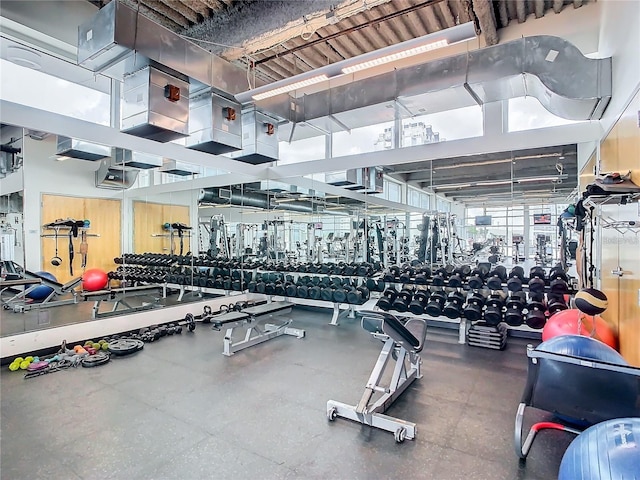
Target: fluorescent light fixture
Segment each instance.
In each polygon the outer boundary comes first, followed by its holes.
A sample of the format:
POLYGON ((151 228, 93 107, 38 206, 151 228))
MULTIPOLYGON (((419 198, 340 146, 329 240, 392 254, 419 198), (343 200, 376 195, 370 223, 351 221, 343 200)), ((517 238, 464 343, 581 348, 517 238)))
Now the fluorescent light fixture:
POLYGON ((329 80, 326 74, 322 74, 296 82, 273 89, 265 92, 252 95, 253 100, 260 100, 275 96, 280 94, 289 92, 297 89, 315 84, 324 81, 329 80))
POLYGON ((360 63, 343 68, 342 72, 346 74, 352 73, 399 60, 437 49, 445 47, 449 45, 448 40, 444 39, 431 43, 404 50, 360 63))
POLYGON ((298 200, 299 199, 293 198, 275 198, 274 201, 278 203, 294 202, 298 200))
POLYGON ((511 163, 512 159, 504 159, 502 160, 496 160, 476 162, 459 163, 452 165, 441 166, 433 168, 433 171, 450 169, 464 167, 483 166, 488 165, 508 163, 511 163))
POLYGON ((302 88, 336 77, 415 56, 433 50, 476 38, 475 26, 472 21, 426 35, 347 59, 265 85, 235 95, 236 100, 242 104, 254 102, 302 88))
POLYGON ((443 185, 433 185, 432 187, 435 189, 440 190, 449 189, 464 188, 471 187, 471 184, 467 183, 468 184, 463 184, 443 185))
POLYGON ((566 178, 566 176, 548 176, 544 177, 532 177, 515 180, 519 183, 529 182, 546 181, 554 181, 558 180, 562 178, 566 178))
POLYGON ((501 185, 510 184, 512 180, 503 180, 501 181, 495 181, 479 182, 475 183, 475 186, 488 186, 501 185))

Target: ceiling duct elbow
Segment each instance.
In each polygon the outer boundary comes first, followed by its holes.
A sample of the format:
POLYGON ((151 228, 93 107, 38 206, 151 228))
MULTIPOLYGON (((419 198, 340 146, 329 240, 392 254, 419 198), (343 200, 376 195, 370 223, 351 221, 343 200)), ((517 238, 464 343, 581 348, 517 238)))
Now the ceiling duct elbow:
POLYGON ((136 181, 138 174, 138 170, 131 170, 121 166, 112 166, 109 161, 103 160, 95 174, 95 184, 97 188, 116 190, 124 190, 130 188, 136 181))
MULTIPOLYGON (((570 43, 560 38, 551 36, 533 36, 466 53, 392 71, 296 98, 283 94, 255 102, 258 107, 295 123, 306 124, 331 132, 351 129, 394 120, 399 107, 403 115, 417 115, 439 112, 523 96, 535 96, 547 110, 560 117, 573 120, 591 120, 600 119, 612 95, 612 71, 611 58, 589 59, 570 43)), ((313 136, 309 129, 303 129, 307 136, 313 136)))
POLYGON ((242 149, 242 116, 240 104, 215 94, 211 89, 205 89, 189 99, 189 136, 186 143, 187 148, 218 155, 240 150, 242 149))
POLYGON ((60 159, 67 158, 71 158, 92 161, 98 161, 107 158, 111 156, 111 148, 109 147, 84 141, 62 136, 57 136, 57 142, 56 155, 60 157, 60 159))

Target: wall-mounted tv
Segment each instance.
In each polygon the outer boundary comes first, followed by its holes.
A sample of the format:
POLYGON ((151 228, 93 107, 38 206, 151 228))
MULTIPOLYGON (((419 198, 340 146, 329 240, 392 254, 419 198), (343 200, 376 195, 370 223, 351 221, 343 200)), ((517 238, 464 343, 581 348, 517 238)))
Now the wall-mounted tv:
POLYGON ((475 219, 475 225, 478 226, 490 226, 492 223, 492 217, 490 216, 476 216, 475 219))
POLYGON ((545 213, 543 214, 534 214, 533 217, 533 224, 536 225, 542 225, 551 224, 551 214, 549 213, 545 213))

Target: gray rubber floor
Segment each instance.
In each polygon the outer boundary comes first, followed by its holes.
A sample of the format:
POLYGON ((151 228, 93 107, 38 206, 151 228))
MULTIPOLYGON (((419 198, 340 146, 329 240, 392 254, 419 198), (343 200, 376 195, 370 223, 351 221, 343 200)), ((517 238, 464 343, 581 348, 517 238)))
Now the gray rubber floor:
POLYGON ((91 369, 72 369, 28 380, 4 367, 1 376, 1 479, 316 479, 554 479, 562 456, 573 436, 548 430, 536 440, 526 465, 520 465, 513 451, 513 419, 526 377, 525 340, 510 339, 507 350, 500 352, 458 345, 455 331, 430 329, 423 354, 423 378, 408 389, 387 414, 418 423, 417 439, 396 445, 392 434, 341 419, 328 423, 325 412, 328 399, 357 404, 382 344, 362 330, 356 320, 343 319, 339 327, 329 326, 329 311, 295 309, 295 326, 306 329, 307 338, 281 337, 227 357, 221 355, 223 334, 199 324, 195 333, 163 338, 132 357, 112 360, 108 365, 91 369))

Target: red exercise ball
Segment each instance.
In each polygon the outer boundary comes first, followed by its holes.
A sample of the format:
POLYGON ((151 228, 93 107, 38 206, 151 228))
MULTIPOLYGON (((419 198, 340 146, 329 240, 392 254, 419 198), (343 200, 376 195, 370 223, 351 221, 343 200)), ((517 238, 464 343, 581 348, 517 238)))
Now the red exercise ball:
POLYGON ((557 336, 562 335, 576 334, 593 338, 598 340, 615 349, 617 348, 616 334, 608 324, 600 317, 587 315, 576 309, 568 309, 554 314, 547 322, 542 332, 542 340, 545 341, 557 336))
POLYGON ((85 271, 82 277, 82 282, 83 290, 88 291, 97 291, 105 288, 108 282, 108 277, 106 273, 102 270, 97 268, 93 268, 85 271))

